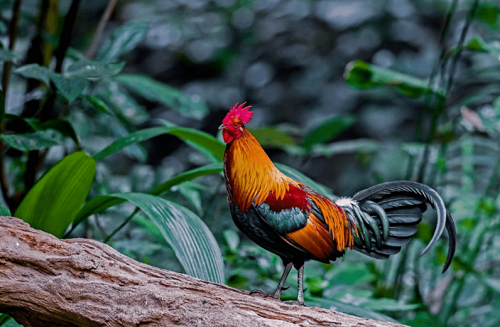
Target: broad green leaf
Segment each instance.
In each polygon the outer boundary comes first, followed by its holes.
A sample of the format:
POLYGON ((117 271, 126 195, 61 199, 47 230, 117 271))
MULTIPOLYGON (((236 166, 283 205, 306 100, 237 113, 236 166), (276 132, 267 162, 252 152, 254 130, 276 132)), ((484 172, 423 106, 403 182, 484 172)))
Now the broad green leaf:
POLYGON ((415 98, 423 95, 429 92, 433 92, 442 97, 446 97, 443 91, 436 88, 429 88, 427 81, 395 71, 375 66, 360 60, 355 60, 347 64, 345 69, 344 76, 347 83, 354 87, 361 89, 366 89, 381 86, 387 86, 394 87, 400 92, 409 97, 415 98))
POLYGON ((105 40, 98 57, 101 61, 111 62, 115 60, 120 56, 129 52, 135 48, 139 43, 143 41, 148 30, 148 25, 145 23, 130 23, 121 26, 115 30, 109 39, 105 40))
POLYGON ((141 142, 159 135, 166 134, 173 135, 187 142, 188 144, 193 145, 197 148, 202 148, 207 151, 220 161, 222 160, 224 149, 224 145, 212 136, 206 133, 194 129, 179 127, 155 127, 146 129, 135 132, 115 141, 111 144, 93 156, 95 160, 100 160, 107 156, 120 150, 127 146, 141 142))
POLYGON ((33 133, 19 134, 6 134, 0 135, 0 137, 7 144, 11 147, 21 151, 27 151, 38 150, 43 148, 61 144, 60 143, 60 138, 57 134, 52 131, 38 131, 33 133))
MULTIPOLYGON (((0 314, 0 326, 4 325, 6 323, 12 319, 13 318, 9 315, 7 314, 0 314)), ((19 326, 21 326, 20 324, 19 326)))
POLYGON ((80 144, 79 139, 72 125, 69 121, 62 119, 53 119, 48 121, 41 123, 37 120, 36 126, 36 130, 40 131, 50 129, 54 130, 58 132, 63 136, 71 138, 79 148, 80 144))
POLYGON ((481 4, 478 8, 476 12, 476 16, 480 19, 488 24, 493 26, 497 25, 498 21, 498 17, 500 13, 500 10, 498 6, 492 4, 484 3, 486 4, 481 4))
MULTIPOLYGON (((194 179, 198 177, 222 172, 222 163, 215 163, 190 170, 182 173, 159 185, 149 192, 152 195, 160 195, 169 190, 174 186, 194 179)), ((97 197, 92 199, 85 204, 78 213, 74 221, 72 228, 73 229, 84 220, 91 215, 101 212, 113 206, 123 203, 125 201, 121 199, 112 199, 97 197)))
POLYGON ((77 61, 71 65, 67 68, 64 74, 67 77, 73 77, 96 78, 100 78, 108 76, 112 76, 116 75, 120 73, 126 62, 116 63, 117 64, 95 61, 77 61))
POLYGON ((166 241, 170 244, 182 266, 189 275, 205 280, 220 283, 224 283, 224 267, 220 250, 216 241, 209 229, 198 216, 186 208, 162 198, 148 194, 136 193, 123 193, 100 196, 94 199, 107 199, 110 201, 117 199, 123 200, 131 202, 141 209, 159 228, 166 241))
POLYGON ((20 56, 16 54, 12 51, 11 50, 3 49, 0 48, 0 62, 11 61, 15 61, 21 58, 20 56))
POLYGON ((50 76, 51 72, 50 71, 47 67, 41 66, 37 64, 27 64, 29 65, 22 66, 13 71, 15 72, 14 73, 18 74, 26 78, 29 78, 38 80, 43 82, 48 85, 50 82, 50 76))
POLYGON ((25 197, 16 211, 15 216, 22 219, 31 225, 31 227, 43 230, 60 238, 69 225, 74 219, 87 197, 95 175, 96 165, 94 159, 83 152, 76 152, 65 157, 48 171, 34 186, 25 197))
POLYGON ((90 95, 84 95, 85 99, 89 101, 93 106, 93 107, 102 112, 106 114, 111 115, 112 113, 111 111, 104 101, 103 102, 100 98, 90 95))
POLYGON ((53 82, 56 87, 65 99, 70 103, 80 96, 83 92, 87 86, 89 82, 86 78, 77 76, 73 77, 67 77, 63 75, 56 73, 51 73, 50 78, 53 82))
POLYGON ((253 129, 249 129, 250 131, 255 137, 263 147, 269 146, 272 147, 280 147, 290 145, 294 145, 295 143, 294 139, 287 133, 283 131, 276 127, 262 127, 264 128, 253 129))
POLYGON ((180 127, 170 127, 167 133, 168 134, 175 136, 186 142, 187 144, 203 153, 208 159, 212 159, 212 161, 222 161, 223 159, 225 149, 225 145, 210 134, 195 129, 180 127))
POLYGON ((115 141, 105 148, 99 152, 93 155, 93 156, 96 161, 101 160, 107 156, 116 152, 130 145, 142 142, 151 138, 164 134, 166 129, 162 127, 154 127, 152 128, 144 129, 130 134, 115 141))
POLYGON ((0 216, 10 216, 12 215, 9 209, 1 205, 0 206, 0 216))
POLYGON ((307 149, 311 149, 315 144, 324 143, 330 141, 336 137, 353 124, 357 120, 351 116, 346 117, 338 117, 328 120, 324 122, 307 133, 303 141, 302 146, 307 149))
POLYGON ((296 170, 288 166, 279 163, 275 163, 276 167, 283 173, 288 176, 296 180, 305 184, 310 187, 314 190, 326 196, 335 197, 332 193, 331 189, 321 184, 314 181, 308 177, 296 170))
POLYGON ((116 77, 114 79, 138 94, 151 101, 156 101, 161 103, 176 110, 184 116, 199 119, 203 118, 208 112, 208 108, 201 98, 194 96, 190 96, 176 89, 143 75, 131 74, 123 74, 116 77))
POLYGON ((182 173, 159 185, 152 190, 149 194, 155 195, 159 195, 167 191, 174 186, 194 179, 198 177, 219 173, 223 171, 222 163, 214 163, 208 165, 193 169, 182 173))

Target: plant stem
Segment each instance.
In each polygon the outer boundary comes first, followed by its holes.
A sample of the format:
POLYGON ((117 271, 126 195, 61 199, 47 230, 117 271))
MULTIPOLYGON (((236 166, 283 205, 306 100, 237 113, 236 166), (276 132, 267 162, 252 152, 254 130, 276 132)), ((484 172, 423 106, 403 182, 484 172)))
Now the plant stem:
MULTIPOLYGON (((439 42, 441 50, 439 57, 435 62, 428 81, 428 89, 431 89, 435 82, 435 78, 441 74, 440 68, 446 53, 445 40, 448 34, 451 19, 455 11, 457 6, 458 0, 453 0, 447 13, 444 24, 443 29, 440 36, 439 42)), ((415 142, 422 142, 423 136, 424 115, 430 112, 430 108, 432 108, 432 104, 436 96, 434 92, 429 92, 426 96, 422 111, 420 111, 415 136, 415 142)), ((416 156, 410 156, 407 170, 406 179, 411 179, 415 164, 416 156)))
POLYGON ((108 4, 102 16, 95 34, 91 42, 91 44, 85 56, 87 59, 91 59, 95 52, 105 27, 115 6, 117 2, 117 0, 109 0, 108 4))
POLYGON ((137 206, 131 215, 130 215, 123 221, 121 225, 114 230, 110 235, 105 238, 104 243, 108 243, 111 238, 126 225, 130 222, 130 221, 140 210, 137 206))
MULTIPOLYGON (((475 16, 479 1, 480 0, 475 0, 472 5, 470 10, 467 16, 466 21, 462 30, 458 44, 456 48, 459 50, 452 56, 450 68, 448 71, 448 79, 445 86, 446 96, 451 89, 453 82, 457 63, 462 51, 464 42, 471 23, 475 16)), ((430 149, 430 144, 435 137, 439 118, 446 110, 446 98, 439 97, 437 105, 433 115, 424 153, 423 158, 418 177, 419 181, 423 182, 424 180, 430 149)), ((444 72, 445 60, 443 60, 441 67, 442 67, 441 71, 444 72)))
MULTIPOLYGON (((5 169, 5 158, 4 154, 5 150, 5 146, 3 140, 0 140, 0 185, 3 197, 11 212, 14 212, 14 203, 13 199, 9 194, 9 186, 6 178, 5 169)), ((21 4, 22 0, 15 0, 13 10, 13 16, 10 24, 9 33, 9 50, 13 51, 17 38, 21 4)), ((10 73, 12 65, 11 60, 4 63, 2 79, 2 86, 3 96, 0 100, 4 102, 1 105, 5 108, 7 93, 10 77, 10 73)), ((6 129, 5 119, 2 119, 0 126, 0 134, 4 134, 6 129)))
MULTIPOLYGON (((9 45, 8 49, 12 51, 14 48, 17 39, 18 33, 18 28, 20 13, 20 9, 22 0, 15 0, 13 10, 13 15, 12 19, 10 23, 9 34, 9 45)), ((10 73, 12 65, 12 61, 5 61, 4 66, 2 80, 2 89, 6 98, 7 95, 7 91, 10 77, 10 73)))

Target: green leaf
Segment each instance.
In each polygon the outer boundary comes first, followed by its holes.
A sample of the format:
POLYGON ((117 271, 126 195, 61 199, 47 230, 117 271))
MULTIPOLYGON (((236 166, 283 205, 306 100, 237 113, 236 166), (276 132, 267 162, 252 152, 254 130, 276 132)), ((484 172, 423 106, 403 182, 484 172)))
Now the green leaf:
POLYGON ((345 117, 338 117, 328 120, 324 122, 307 133, 302 144, 303 147, 307 149, 311 149, 315 144, 324 143, 333 139, 343 132, 345 130, 351 126, 356 120, 353 116, 347 116, 345 117))
POLYGON ((177 137, 184 141, 189 145, 202 153, 209 159, 213 161, 217 161, 221 162, 223 159, 225 149, 225 145, 210 134, 195 129, 180 127, 169 127, 166 133, 177 137))
POLYGON ((414 310, 422 306, 419 304, 406 304, 398 301, 394 299, 386 298, 379 298, 375 299, 367 299, 362 305, 362 307, 368 310, 379 311, 407 311, 414 310))
POLYGON ((47 67, 41 66, 37 64, 27 64, 29 65, 22 66, 13 71, 15 72, 14 73, 18 74, 26 78, 29 78, 41 81, 48 85, 50 82, 50 76, 51 72, 50 71, 47 67))
POLYGON ((345 69, 344 76, 347 83, 354 87, 361 89, 366 89, 381 86, 387 86, 394 87, 400 92, 409 97, 415 98, 423 95, 429 92, 433 92, 442 97, 446 97, 443 91, 436 88, 429 88, 427 81, 388 69, 382 68, 372 65, 360 60, 355 60, 347 64, 345 69))
POLYGON ((500 42, 496 41, 490 42, 489 43, 485 41, 479 36, 474 36, 469 42, 466 47, 467 49, 477 51, 489 53, 495 57, 496 59, 500 60, 500 42))
POLYGON ((495 26, 496 26, 498 22, 498 18, 500 11, 499 7, 492 4, 481 4, 477 10, 476 15, 478 18, 490 25, 495 26))
MULTIPOLYGON (((169 190, 174 186, 194 179, 198 177, 222 172, 222 163, 215 163, 205 166, 196 168, 182 173, 159 185, 149 192, 152 195, 160 195, 169 190)), ((91 215, 101 212, 113 206, 123 203, 126 200, 118 199, 111 199, 98 197, 93 199, 92 199, 85 204, 78 213, 74 221, 72 229, 73 229, 84 220, 91 215)))
POLYGON ((93 155, 93 157, 96 161, 101 160, 107 156, 116 152, 130 145, 142 142, 151 138, 164 134, 166 129, 162 127, 154 127, 152 128, 144 129, 130 134, 115 141, 105 148, 99 152, 93 155))
POLYGON ((67 68, 64 74, 67 77, 99 78, 116 75, 120 73, 124 66, 126 62, 116 63, 118 64, 95 61, 77 61, 71 65, 67 68))
POLYGON ((166 241, 169 243, 187 274, 205 280, 220 283, 224 283, 224 266, 220 250, 216 241, 209 229, 198 216, 186 208, 177 204, 156 196, 139 193, 124 193, 100 196, 94 199, 101 201, 125 200, 133 203, 138 207, 157 225, 166 241))
POLYGON ((212 155, 220 161, 222 161, 224 149, 224 145, 212 136, 206 133, 194 129, 179 127, 155 127, 146 129, 135 132, 117 140, 93 156, 95 160, 100 160, 107 156, 120 150, 127 146, 141 142, 159 135, 166 134, 174 135, 190 144, 198 149, 203 149, 212 155))
POLYGON ((0 216, 10 216, 12 215, 9 209, 1 205, 0 206, 0 216))
POLYGON ((288 176, 296 180, 305 184, 310 187, 314 190, 326 196, 335 197, 332 193, 331 189, 319 183, 315 182, 311 179, 298 171, 288 166, 279 163, 275 163, 276 167, 283 173, 288 176))
POLYGON ((7 144, 11 147, 21 151, 27 151, 38 150, 43 148, 61 144, 57 134, 52 131, 38 131, 33 133, 19 134, 6 134, 0 135, 0 137, 7 144))
POLYGON ((118 58, 120 56, 129 52, 135 48, 139 43, 143 41, 148 30, 148 25, 145 23, 130 23, 121 26, 114 31, 110 38, 105 41, 99 54, 99 59, 104 61, 111 62, 118 58))
POLYGON ((240 241, 239 235, 235 231, 227 229, 228 230, 224 230, 223 233, 224 239, 230 251, 235 252, 237 249, 239 245, 240 241))
POLYGON ((119 83, 108 80, 102 80, 94 90, 97 91, 95 95, 102 99, 123 122, 134 125, 144 123, 149 117, 145 107, 141 106, 137 102, 119 83))
POLYGON ((12 61, 16 61, 19 59, 21 59, 21 57, 10 50, 0 48, 0 62, 12 61))
POLYGON ((113 115, 111 111, 104 101, 103 102, 100 98, 90 95, 84 95, 85 99, 90 102, 93 106, 93 107, 102 112, 109 115, 113 115))
POLYGON ((194 179, 198 177, 219 173, 223 171, 222 163, 214 163, 208 165, 196 168, 182 173, 159 185, 152 190, 149 194, 155 195, 159 195, 167 191, 174 186, 194 179))
POLYGON ((4 325, 6 323, 12 319, 12 317, 10 315, 6 314, 1 314, 0 317, 0 326, 4 325))
POLYGON ((270 147, 281 147, 289 145, 294 145, 295 143, 294 139, 287 133, 283 131, 276 127, 262 127, 264 128, 253 129, 249 129, 254 136, 263 147, 269 146, 270 147))
POLYGON ((350 140, 334 142, 326 145, 319 144, 314 146, 311 153, 315 155, 329 156, 341 154, 353 154, 362 153, 366 154, 375 152, 379 150, 381 146, 379 142, 368 139, 357 139, 353 140, 350 140))
POLYGON ((96 169, 96 164, 93 158, 82 152, 76 152, 65 157, 48 171, 34 186, 28 193, 16 211, 15 216, 22 219, 31 225, 31 227, 43 230, 60 238, 69 225, 74 219, 87 197, 92 184, 96 169))
POLYGON ((58 132, 63 136, 71 138, 79 148, 80 146, 80 142, 75 130, 70 122, 66 120, 62 119, 53 119, 48 121, 41 123, 37 120, 35 126, 38 131, 50 129, 54 130, 58 132))
POLYGON ((198 119, 203 118, 208 112, 208 108, 202 99, 196 96, 190 96, 178 90, 143 75, 131 74, 123 74, 116 77, 115 80, 121 83, 133 91, 145 98, 151 101, 156 101, 161 103, 176 110, 181 114, 187 117, 198 119))
POLYGON ((73 77, 69 77, 56 73, 51 73, 50 78, 63 97, 70 103, 80 96, 83 92, 87 86, 89 82, 86 78, 77 76, 73 77))

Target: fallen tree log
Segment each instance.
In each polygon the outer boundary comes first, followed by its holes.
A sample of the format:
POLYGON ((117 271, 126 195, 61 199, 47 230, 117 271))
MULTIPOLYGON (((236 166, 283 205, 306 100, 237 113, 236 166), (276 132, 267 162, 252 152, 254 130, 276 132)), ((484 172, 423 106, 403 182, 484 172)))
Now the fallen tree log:
POLYGON ((264 299, 230 287, 200 280, 186 275, 156 268, 130 259, 105 244, 89 239, 70 239, 62 240, 44 232, 33 229, 26 223, 14 217, 0 217, 0 312, 11 314, 16 321, 26 326, 235 326, 243 327, 248 326, 356 326, 360 327, 403 326, 396 324, 364 319, 320 308, 288 305, 273 299, 264 299))

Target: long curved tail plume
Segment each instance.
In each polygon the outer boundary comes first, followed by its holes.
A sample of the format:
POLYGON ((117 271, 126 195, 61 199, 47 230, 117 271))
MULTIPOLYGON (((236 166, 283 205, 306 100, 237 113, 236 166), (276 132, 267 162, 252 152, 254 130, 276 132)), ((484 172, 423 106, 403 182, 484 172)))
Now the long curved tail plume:
POLYGON ((423 255, 435 244, 446 228, 448 235, 448 252, 446 261, 444 265, 443 272, 447 270, 451 263, 456 249, 456 232, 454 222, 443 201, 436 191, 426 185, 409 181, 393 181, 379 184, 359 192, 350 199, 341 199, 336 202, 345 212, 353 227, 353 233, 355 237, 355 250, 375 258, 384 259, 399 252, 401 248, 409 243, 410 239, 417 231, 420 222, 428 204, 437 212, 437 222, 435 231, 430 242, 422 252, 423 255))

